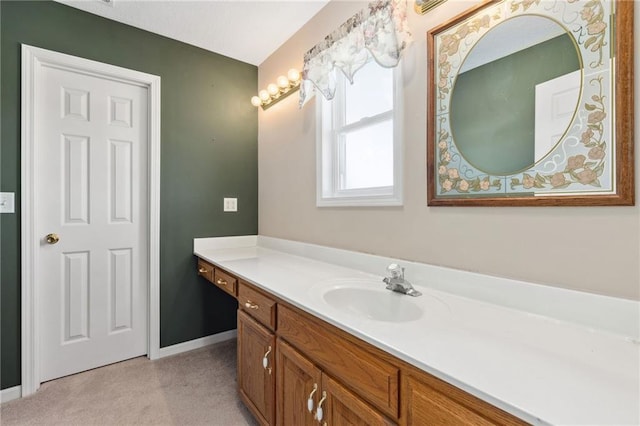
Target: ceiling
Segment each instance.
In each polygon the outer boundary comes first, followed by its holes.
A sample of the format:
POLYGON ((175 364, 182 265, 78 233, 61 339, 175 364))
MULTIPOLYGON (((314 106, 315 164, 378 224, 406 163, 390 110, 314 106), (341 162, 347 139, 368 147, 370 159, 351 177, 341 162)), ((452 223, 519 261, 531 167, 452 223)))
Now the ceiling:
POLYGON ((461 73, 499 59, 567 33, 565 29, 555 21, 545 17, 536 15, 526 15, 503 21, 500 25, 487 32, 473 47, 472 51, 464 60, 459 72, 461 73))
POLYGON ((318 12, 330 0, 155 0, 54 0, 62 3, 98 15, 180 41, 254 65, 259 65, 318 12))

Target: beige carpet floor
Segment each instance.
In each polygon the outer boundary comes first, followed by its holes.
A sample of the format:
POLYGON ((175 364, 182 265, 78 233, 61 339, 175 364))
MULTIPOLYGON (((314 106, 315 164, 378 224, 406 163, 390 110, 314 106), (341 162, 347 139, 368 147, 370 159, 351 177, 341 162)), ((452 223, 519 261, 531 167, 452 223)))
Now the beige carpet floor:
POLYGON ((16 425, 207 425, 236 426, 256 424, 251 415, 238 398, 236 388, 236 341, 232 340, 204 348, 150 362, 146 357, 137 358, 44 383, 35 395, 2 404, 0 411, 0 422, 3 426, 16 425))

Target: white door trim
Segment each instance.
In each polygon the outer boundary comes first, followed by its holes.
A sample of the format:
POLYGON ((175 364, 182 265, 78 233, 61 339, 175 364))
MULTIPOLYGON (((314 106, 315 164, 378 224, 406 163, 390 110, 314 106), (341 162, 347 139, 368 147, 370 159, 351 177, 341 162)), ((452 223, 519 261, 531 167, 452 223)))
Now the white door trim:
POLYGON ((149 250, 148 325, 148 358, 153 359, 159 358, 160 333, 159 302, 160 180, 160 77, 153 75, 22 44, 21 145, 21 275, 21 326, 22 350, 21 383, 22 397, 36 392, 40 385, 39 356, 39 325, 37 320, 38 288, 34 280, 39 236, 35 235, 35 212, 38 207, 35 195, 35 169, 36 147, 34 137, 34 104, 36 85, 36 77, 41 67, 45 66, 75 71, 85 74, 141 86, 148 88, 149 103, 148 134, 149 139, 148 156, 149 250))

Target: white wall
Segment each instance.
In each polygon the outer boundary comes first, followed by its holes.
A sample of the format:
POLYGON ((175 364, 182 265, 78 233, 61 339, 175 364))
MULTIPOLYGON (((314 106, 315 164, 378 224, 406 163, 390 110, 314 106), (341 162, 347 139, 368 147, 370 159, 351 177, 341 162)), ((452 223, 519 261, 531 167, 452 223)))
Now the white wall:
MULTIPOLYGON (((529 208, 428 207, 426 201, 426 34, 428 30, 462 12, 474 2, 459 0, 451 0, 426 15, 418 15, 409 7, 410 26, 415 40, 404 59, 405 105, 405 204, 398 208, 319 208, 315 206, 315 102, 310 102, 300 111, 297 106, 297 96, 292 96, 259 115, 259 233, 264 235, 401 258, 499 276, 625 298, 640 300, 640 209, 636 207, 563 207, 529 208)), ((302 68, 303 53, 368 3, 333 0, 304 27, 259 67, 259 87, 263 88, 291 67, 302 68)), ((635 58, 635 119, 636 149, 640 138, 640 65, 635 58)), ((635 45, 640 47, 640 1, 635 8, 635 45)), ((636 169, 640 171, 640 155, 636 155, 636 169)), ((636 200, 640 182, 636 172, 636 200)))

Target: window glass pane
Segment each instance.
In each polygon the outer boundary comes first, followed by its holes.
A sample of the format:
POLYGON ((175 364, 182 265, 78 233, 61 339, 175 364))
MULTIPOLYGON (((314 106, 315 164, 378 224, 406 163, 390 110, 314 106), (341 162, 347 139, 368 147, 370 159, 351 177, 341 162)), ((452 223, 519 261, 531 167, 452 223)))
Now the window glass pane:
POLYGON ((343 177, 341 189, 354 189, 393 186, 393 120, 389 120, 346 133, 343 140, 344 146, 342 152, 344 157, 342 162, 343 168, 342 173, 343 177))
POLYGON ((356 73, 354 77, 354 85, 350 84, 345 77, 345 116, 346 124, 356 122, 365 117, 370 117, 393 109, 393 69, 384 68, 376 63, 375 61, 371 61, 356 73))

